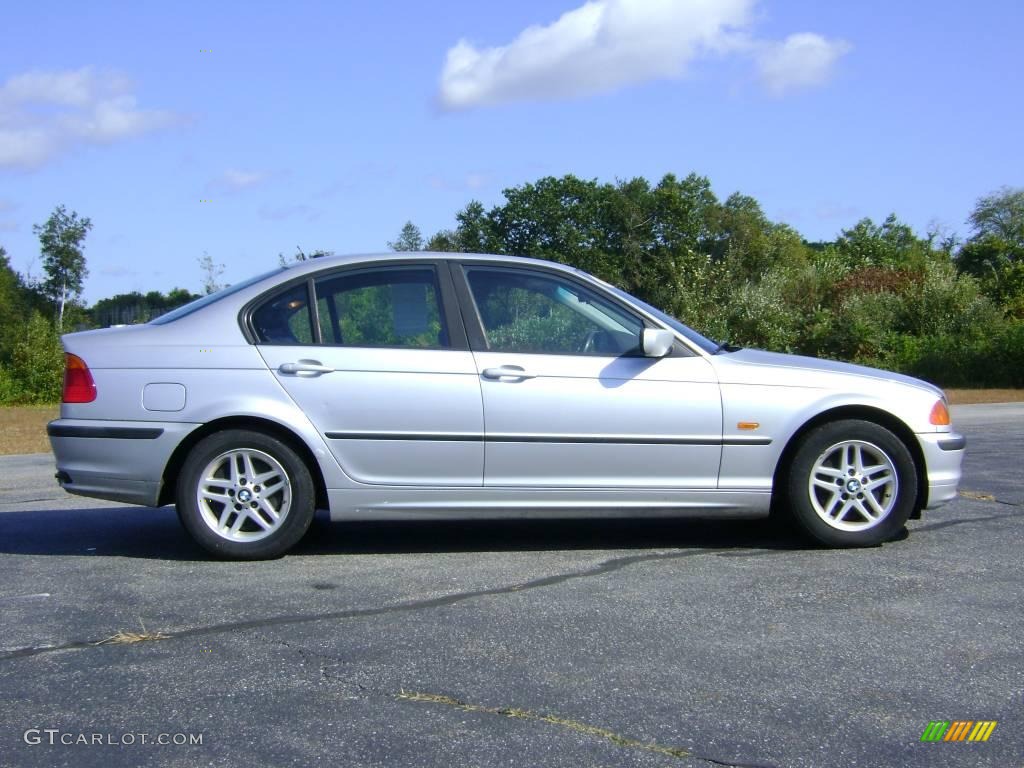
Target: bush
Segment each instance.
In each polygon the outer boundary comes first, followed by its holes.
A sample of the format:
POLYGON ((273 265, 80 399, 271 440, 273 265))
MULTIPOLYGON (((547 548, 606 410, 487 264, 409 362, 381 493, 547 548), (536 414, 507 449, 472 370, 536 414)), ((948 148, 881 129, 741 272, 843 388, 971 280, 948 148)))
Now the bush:
POLYGON ((887 367, 927 380, 944 387, 1024 387, 1024 322, 1016 321, 1004 324, 989 335, 981 337, 957 336, 946 334, 920 337, 904 336, 894 341, 887 367))
POLYGON ((23 326, 21 335, 13 346, 10 365, 5 369, 0 369, 0 402, 7 404, 45 404, 56 403, 61 400, 63 381, 64 355, 59 336, 51 323, 37 312, 33 312, 23 326))
POLYGON ((978 338, 989 335, 999 327, 1002 314, 981 291, 977 280, 969 275, 958 275, 950 262, 932 262, 927 265, 919 290, 908 291, 904 294, 905 316, 901 325, 896 330, 922 336, 939 335, 978 338))
POLYGON ((905 305, 901 297, 891 293, 879 292, 864 294, 855 294, 848 297, 834 310, 831 324, 825 333, 822 344, 828 356, 875 366, 883 366, 893 339, 901 335, 905 305))
POLYGON ((768 273, 759 283, 747 283, 736 290, 725 312, 728 328, 726 339, 741 346, 753 346, 772 350, 789 352, 795 348, 799 333, 799 314, 793 306, 786 302, 783 291, 785 278, 780 272, 768 273))
POLYGON ((1001 333, 992 338, 989 345, 989 353, 984 363, 985 368, 989 373, 994 386, 1024 387, 1024 320, 1015 320, 1007 323, 1001 333))

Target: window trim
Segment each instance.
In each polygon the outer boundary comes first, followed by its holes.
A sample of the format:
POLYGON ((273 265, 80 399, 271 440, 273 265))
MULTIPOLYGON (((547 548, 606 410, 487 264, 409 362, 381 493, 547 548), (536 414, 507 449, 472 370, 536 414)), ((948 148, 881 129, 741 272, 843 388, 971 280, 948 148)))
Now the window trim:
POLYGON ((239 325, 248 343, 255 346, 286 346, 317 347, 337 349, 376 349, 422 351, 469 351, 470 346, 447 260, 421 259, 395 259, 366 261, 307 273, 277 285, 246 303, 239 314, 239 325), (439 309, 445 323, 449 342, 448 346, 422 347, 334 344, 324 343, 317 307, 316 280, 331 279, 359 273, 375 272, 403 268, 433 269, 438 290, 439 309), (261 306, 281 293, 291 290, 301 284, 305 284, 312 318, 314 341, 309 345, 293 345, 259 341, 252 320, 253 313, 261 306))
MULTIPOLYGON (((471 290, 466 272, 466 268, 480 268, 498 271, 510 271, 536 274, 575 285, 598 296, 640 323, 643 328, 657 329, 661 327, 615 296, 594 284, 565 271, 534 264, 511 264, 503 262, 470 259, 451 262, 451 270, 471 349, 475 352, 492 352, 498 354, 535 354, 552 356, 593 357, 639 357, 643 355, 595 355, 576 352, 514 352, 490 349, 487 342, 483 322, 471 290)), ((695 354, 676 340, 667 356, 687 357, 695 354)))

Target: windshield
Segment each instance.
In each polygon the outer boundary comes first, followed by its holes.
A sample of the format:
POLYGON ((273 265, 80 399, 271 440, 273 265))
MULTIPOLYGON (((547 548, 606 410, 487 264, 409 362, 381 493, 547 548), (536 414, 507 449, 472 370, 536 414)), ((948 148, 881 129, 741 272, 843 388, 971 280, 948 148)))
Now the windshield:
POLYGON ((720 344, 707 338, 668 314, 610 284, 599 281, 619 297, 637 306, 677 332, 691 342, 709 354, 716 354, 721 348, 720 344))
POLYGON ((151 320, 150 324, 160 325, 172 322, 190 314, 208 305, 216 302, 267 278, 277 274, 287 267, 278 267, 274 269, 231 285, 211 294, 202 297, 151 320))

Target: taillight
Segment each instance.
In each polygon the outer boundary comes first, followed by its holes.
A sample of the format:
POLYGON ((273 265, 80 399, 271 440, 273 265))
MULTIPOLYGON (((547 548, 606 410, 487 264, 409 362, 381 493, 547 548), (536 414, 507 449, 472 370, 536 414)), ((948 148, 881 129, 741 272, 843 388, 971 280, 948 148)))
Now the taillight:
POLYGON ((96 397, 96 387, 90 371, 84 360, 73 354, 65 353, 65 368, 62 401, 66 403, 86 403, 94 401, 96 397))
POLYGON ((933 406, 931 410, 929 420, 930 424, 938 426, 950 426, 951 420, 947 406, 943 400, 938 400, 933 406))

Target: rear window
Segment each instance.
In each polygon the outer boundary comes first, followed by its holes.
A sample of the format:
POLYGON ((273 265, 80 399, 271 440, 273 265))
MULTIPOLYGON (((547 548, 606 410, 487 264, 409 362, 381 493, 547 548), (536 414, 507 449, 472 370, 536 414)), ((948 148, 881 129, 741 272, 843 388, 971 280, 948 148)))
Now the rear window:
POLYGON ((214 293, 207 295, 151 320, 149 324, 158 325, 166 324, 175 321, 209 305, 217 302, 263 280, 278 274, 288 267, 278 267, 269 271, 228 286, 214 293))

